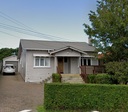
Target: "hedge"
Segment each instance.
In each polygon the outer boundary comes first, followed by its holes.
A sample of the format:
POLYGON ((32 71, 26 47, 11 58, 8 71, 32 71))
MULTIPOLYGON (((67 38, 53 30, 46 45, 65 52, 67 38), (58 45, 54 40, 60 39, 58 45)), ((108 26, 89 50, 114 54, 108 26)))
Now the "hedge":
POLYGON ((53 83, 54 82, 61 82, 61 75, 57 73, 53 73, 52 76, 53 83))
POLYGON ((97 110, 101 112, 128 112, 128 86, 124 85, 117 85, 93 84, 68 84, 54 83, 48 84, 47 82, 44 87, 44 105, 45 109, 56 110, 64 110, 68 109, 73 110, 85 110, 79 112, 84 112, 93 110, 97 110))
POLYGON ((96 77, 96 74, 89 74, 87 77, 87 82, 90 83, 96 83, 96 79, 95 81, 96 77))

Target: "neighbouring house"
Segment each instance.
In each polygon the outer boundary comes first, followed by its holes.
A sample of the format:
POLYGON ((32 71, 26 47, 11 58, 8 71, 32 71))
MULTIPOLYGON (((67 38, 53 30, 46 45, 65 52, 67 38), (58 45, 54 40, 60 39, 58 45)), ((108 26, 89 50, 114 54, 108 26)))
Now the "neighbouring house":
POLYGON ((3 66, 5 66, 5 64, 14 64, 14 65, 16 68, 16 72, 18 72, 18 62, 19 62, 16 55, 14 55, 4 58, 3 59, 3 66))
POLYGON ((81 72, 80 66, 84 65, 89 66, 98 65, 98 61, 95 57, 94 55, 95 51, 95 48, 89 44, 85 42, 69 42, 51 41, 33 40, 29 40, 21 39, 20 41, 18 54, 19 64, 19 72, 22 76, 26 83, 27 82, 41 82, 46 79, 52 75, 52 73, 71 74, 80 74, 81 72))

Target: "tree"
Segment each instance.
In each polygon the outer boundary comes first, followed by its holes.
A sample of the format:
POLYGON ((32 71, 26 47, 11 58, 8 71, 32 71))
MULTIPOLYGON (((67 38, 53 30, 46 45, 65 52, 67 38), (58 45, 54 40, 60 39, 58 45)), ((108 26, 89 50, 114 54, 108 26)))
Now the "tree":
POLYGON ((92 45, 96 47, 98 52, 102 52, 103 53, 106 60, 109 61, 121 61, 128 60, 128 1, 126 0, 99 0, 101 1, 97 1, 97 8, 96 12, 90 11, 89 15, 89 19, 91 23, 90 27, 88 24, 84 24, 85 29, 84 30, 87 35, 91 38, 92 44, 92 45))
POLYGON ((18 48, 14 49, 10 48, 1 48, 0 51, 0 60, 1 60, 6 57, 10 56, 14 54, 17 55, 18 51, 18 48))

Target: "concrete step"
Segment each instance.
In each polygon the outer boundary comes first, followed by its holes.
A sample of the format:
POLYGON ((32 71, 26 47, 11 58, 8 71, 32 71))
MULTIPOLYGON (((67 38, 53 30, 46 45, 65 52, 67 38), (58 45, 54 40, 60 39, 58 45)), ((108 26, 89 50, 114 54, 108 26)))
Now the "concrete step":
POLYGON ((61 74, 62 77, 80 77, 80 75, 78 74, 61 74))
POLYGON ((78 74, 61 74, 62 78, 62 82, 65 83, 84 83, 84 82, 80 75, 78 74))
POLYGON ((52 76, 48 77, 44 80, 43 81, 43 82, 48 83, 52 83, 52 76))

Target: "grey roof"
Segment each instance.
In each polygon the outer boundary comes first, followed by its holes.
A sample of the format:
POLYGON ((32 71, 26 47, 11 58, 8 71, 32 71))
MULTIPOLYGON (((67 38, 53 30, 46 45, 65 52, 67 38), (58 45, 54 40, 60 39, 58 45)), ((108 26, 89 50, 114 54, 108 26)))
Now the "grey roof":
POLYGON ((32 50, 54 50, 69 46, 79 49, 83 51, 93 51, 96 49, 94 47, 89 45, 88 43, 84 42, 73 42, 59 41, 49 41, 35 40, 31 40, 21 39, 20 42, 23 49, 32 50))

